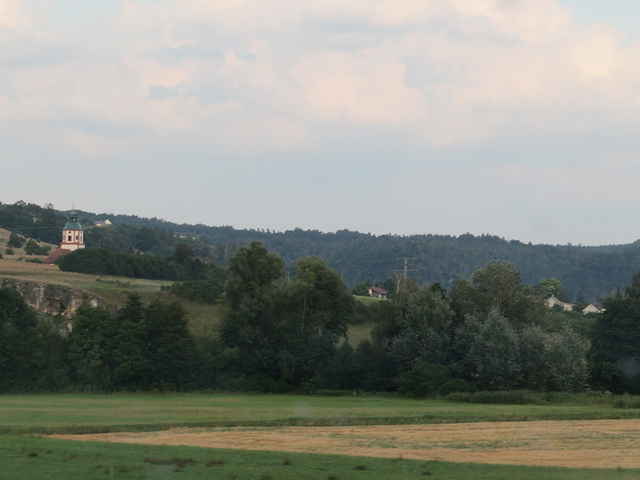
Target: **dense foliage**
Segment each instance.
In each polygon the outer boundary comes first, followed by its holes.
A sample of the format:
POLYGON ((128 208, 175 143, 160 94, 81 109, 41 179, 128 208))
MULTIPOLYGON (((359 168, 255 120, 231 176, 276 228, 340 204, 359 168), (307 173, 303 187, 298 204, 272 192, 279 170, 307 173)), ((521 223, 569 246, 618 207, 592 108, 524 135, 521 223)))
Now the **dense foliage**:
MULTIPOLYGON (((60 269, 64 271, 101 275, 109 275, 160 280, 189 281, 202 281, 209 280, 208 285, 215 286, 211 281, 221 283, 225 277, 219 268, 210 263, 206 264, 201 260, 195 257, 190 247, 182 243, 178 243, 173 253, 166 258, 161 256, 116 252, 102 248, 86 248, 76 250, 60 258, 57 262, 60 269)), ((187 297, 189 289, 176 288, 176 293, 184 292, 187 297)))
MULTIPOLYGON (((81 307, 73 321, 73 332, 67 337, 59 333, 51 319, 38 319, 13 289, 0 288, 0 392, 58 390, 65 387, 102 390, 217 388, 268 391, 307 391, 330 390, 392 391, 418 396, 464 391, 526 389, 544 391, 577 391, 589 386, 603 391, 640 393, 640 274, 636 274, 624 294, 615 293, 605 298, 605 314, 591 317, 546 307, 545 297, 552 294, 566 302, 580 285, 577 302, 586 303, 585 292, 619 292, 623 274, 640 263, 637 245, 599 248, 536 246, 489 237, 375 236, 343 231, 334 233, 237 231, 229 227, 178 226, 154 219, 137 226, 131 217, 109 228, 89 227, 86 235, 104 248, 92 247, 73 252, 60 260, 60 269, 80 272, 168 280, 175 282, 166 288, 179 297, 221 305, 225 315, 215 334, 193 337, 180 304, 143 304, 135 297, 115 316, 101 308, 81 307), (343 278, 362 293, 375 282, 392 292, 390 300, 365 304, 355 302, 343 278), (371 338, 352 345, 347 336, 350 324, 372 325, 371 338), (391 263, 412 256, 411 277, 392 271, 391 263), (167 227, 182 229, 180 237, 167 227)), ((61 220, 53 209, 23 204, 0 205, 0 221, 21 225, 8 240, 15 247, 27 245, 33 253, 46 230, 43 225, 61 220)))
MULTIPOLYGON (((283 232, 264 230, 237 230, 229 226, 182 225, 159 219, 101 213, 79 212, 79 218, 85 229, 86 245, 121 252, 135 251, 168 257, 179 242, 188 243, 197 257, 225 266, 239 248, 257 240, 284 260, 287 272, 293 276, 296 260, 308 256, 315 256, 324 260, 329 267, 337 270, 346 283, 352 287, 368 278, 379 284, 404 268, 403 258, 411 259, 408 266, 412 276, 422 284, 439 283, 450 289, 456 279, 471 277, 475 268, 493 261, 507 261, 514 264, 527 284, 536 284, 542 279, 557 278, 566 289, 561 294, 563 301, 595 301, 620 289, 635 272, 640 262, 640 241, 629 245, 588 247, 565 245, 533 245, 489 235, 476 236, 468 234, 458 236, 434 235, 374 235, 342 230, 332 233, 297 229, 283 232), (110 219, 112 227, 96 227, 93 222, 110 219)), ((0 204, 0 226, 25 237, 57 244, 67 215, 53 209, 19 202, 12 205, 0 204)))
POLYGON ((108 391, 121 390, 147 390, 151 389, 176 390, 192 387, 195 373, 194 341, 188 328, 184 310, 178 303, 166 304, 156 301, 145 307, 141 303, 139 297, 130 297, 126 306, 114 317, 103 308, 83 306, 75 317, 73 330, 69 337, 68 355, 71 369, 71 377, 78 386, 108 391))
MULTIPOLYGON (((305 257, 296 262, 296 275, 287 282, 283 260, 256 241, 232 256, 224 289, 216 298, 226 312, 219 327, 197 337, 189 331, 181 305, 153 302, 146 306, 135 296, 115 315, 102 308, 82 306, 73 320, 73 331, 67 338, 55 332, 50 322, 39 322, 14 289, 0 287, 0 391, 59 389, 63 386, 104 391, 160 389, 173 390, 218 388, 235 390, 312 392, 322 390, 393 391, 412 396, 443 395, 459 392, 523 389, 542 391, 581 391, 589 381, 594 388, 638 393, 640 316, 640 273, 624 295, 607 300, 607 312, 595 320, 582 314, 547 308, 543 289, 525 285, 515 266, 507 262, 491 262, 475 271, 470 280, 457 280, 449 291, 438 284, 423 287, 402 277, 391 300, 365 304, 356 302, 337 272, 315 257, 305 257), (371 338, 353 346, 348 342, 349 325, 363 322, 373 326, 371 338)), ((193 253, 182 245, 171 256, 173 262, 189 266, 193 253)))
POLYGON ((591 383, 598 388, 607 389, 615 393, 621 393, 626 392, 640 395, 640 272, 633 277, 631 286, 627 287, 624 295, 617 295, 605 300, 606 311, 598 317, 594 330, 591 357, 591 383))
MULTIPOLYGON (((59 243, 61 238, 62 229, 66 221, 67 216, 62 213, 55 210, 50 204, 44 208, 34 204, 27 204, 23 202, 18 202, 11 205, 0 203, 0 227, 9 230, 17 235, 49 243, 59 243)), ((14 245, 13 246, 20 247, 21 245, 14 245)))

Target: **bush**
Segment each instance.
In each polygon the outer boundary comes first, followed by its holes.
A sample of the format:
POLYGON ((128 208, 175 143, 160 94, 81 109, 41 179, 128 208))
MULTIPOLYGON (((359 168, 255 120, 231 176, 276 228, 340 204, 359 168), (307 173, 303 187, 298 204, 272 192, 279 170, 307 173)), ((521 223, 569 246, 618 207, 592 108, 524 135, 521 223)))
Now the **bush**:
POLYGON ((26 239, 22 236, 13 232, 12 232, 8 241, 7 245, 10 247, 20 248, 21 247, 25 244, 26 239))
POLYGON ((109 275, 160 280, 185 280, 187 275, 183 267, 165 258, 149 254, 147 255, 121 253, 99 248, 87 248, 76 250, 65 256, 60 258, 58 264, 60 270, 99 275, 109 275))
POLYGON ((636 396, 632 396, 627 394, 617 397, 613 402, 613 408, 632 409, 640 409, 640 397, 636 396))
POLYGON ((438 395, 449 395, 453 393, 462 392, 472 392, 473 388, 467 381, 461 378, 456 378, 449 380, 439 387, 437 391, 438 395))
POLYGON ((493 391, 469 392, 459 392, 450 394, 445 397, 446 400, 451 401, 472 403, 487 404, 521 405, 530 404, 539 404, 543 403, 540 394, 536 394, 528 391, 520 390, 513 390, 509 391, 493 391))
POLYGON ((440 387, 447 383, 450 379, 450 372, 445 366, 418 361, 411 370, 402 373, 397 380, 398 388, 398 392, 404 395, 419 397, 424 397, 436 393, 440 387))
POLYGON ((162 287, 165 289, 178 296, 194 301, 202 302, 215 305, 222 295, 224 290, 224 286, 223 282, 216 280, 195 280, 193 281, 187 281, 178 283, 174 283, 168 287, 162 287))
POLYGON ((50 251, 50 247, 46 246, 41 246, 33 239, 29 239, 26 244, 25 248, 25 252, 29 255, 47 255, 50 251))

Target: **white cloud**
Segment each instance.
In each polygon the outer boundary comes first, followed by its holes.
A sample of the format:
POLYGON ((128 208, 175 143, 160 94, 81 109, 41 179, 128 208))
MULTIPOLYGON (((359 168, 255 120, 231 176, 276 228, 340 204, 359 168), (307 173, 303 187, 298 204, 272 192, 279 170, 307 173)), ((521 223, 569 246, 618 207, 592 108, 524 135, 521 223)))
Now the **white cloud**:
MULTIPOLYGON (((351 162, 346 171, 359 171, 374 157, 377 166, 394 165, 370 179, 371 185, 388 185, 401 191, 403 175, 413 175, 418 183, 441 158, 450 158, 453 164, 436 168, 442 192, 457 189, 456 164, 477 166, 475 178, 510 189, 513 196, 547 209, 540 187, 549 184, 561 199, 590 203, 637 201, 629 182, 618 182, 623 171, 636 172, 635 162, 607 164, 621 152, 634 150, 640 95, 640 45, 623 41, 624 34, 610 26, 574 22, 569 9, 552 0, 312 0, 301 2, 285 0, 166 0, 154 2, 123 1, 116 17, 92 18, 85 28, 58 25, 44 10, 37 15, 18 0, 0 0, 0 126, 13 133, 13 155, 32 155, 30 148, 47 148, 52 158, 70 156, 124 164, 132 159, 151 165, 158 158, 179 158, 194 170, 211 168, 211 157, 219 164, 243 157, 242 168, 264 173, 268 164, 286 176, 293 161, 307 166, 329 151, 334 162, 351 162), (589 153, 594 136, 603 139, 598 158, 589 153), (598 183, 598 193, 587 195, 578 186, 598 183), (529 150, 536 150, 538 165, 531 166, 529 150)), ((320 182, 326 177, 310 175, 320 182)))

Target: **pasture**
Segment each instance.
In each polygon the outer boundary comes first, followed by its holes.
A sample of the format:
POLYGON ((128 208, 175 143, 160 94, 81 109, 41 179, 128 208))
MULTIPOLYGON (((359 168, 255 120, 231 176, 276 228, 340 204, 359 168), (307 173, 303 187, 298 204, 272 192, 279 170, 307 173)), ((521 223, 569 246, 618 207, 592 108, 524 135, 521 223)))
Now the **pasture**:
POLYGON ((3 279, 44 283, 54 285, 58 285, 93 293, 109 304, 120 307, 124 305, 131 294, 137 295, 146 302, 156 299, 168 302, 179 300, 186 312, 191 330, 197 335, 210 335, 214 330, 222 314, 220 305, 211 305, 179 299, 166 291, 162 290, 163 286, 169 285, 173 282, 110 276, 102 276, 60 271, 57 266, 34 263, 25 261, 30 258, 46 258, 17 255, 6 256, 0 260, 0 285, 3 279))
POLYGON ((74 395, 7 395, 0 398, 0 478, 134 478, 323 479, 359 479, 436 478, 459 479, 483 478, 562 479, 640 479, 639 467, 622 461, 640 458, 638 408, 615 408, 616 401, 605 396, 571 396, 561 403, 518 405, 477 404, 371 396, 321 397, 275 395, 187 394, 146 394, 74 395), (562 460, 578 456, 615 459, 606 468, 573 462, 574 468, 560 467, 562 460), (500 454, 507 452, 514 458, 531 458, 527 465, 501 465, 500 454), (539 461, 539 455, 559 459, 557 464, 539 461), (452 460, 439 461, 438 454, 453 454, 452 460))

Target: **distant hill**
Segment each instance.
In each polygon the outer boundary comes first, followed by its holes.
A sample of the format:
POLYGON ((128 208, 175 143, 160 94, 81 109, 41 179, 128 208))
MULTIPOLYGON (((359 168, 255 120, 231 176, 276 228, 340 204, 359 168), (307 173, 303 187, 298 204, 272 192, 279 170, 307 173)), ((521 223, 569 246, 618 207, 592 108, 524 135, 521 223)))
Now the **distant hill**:
POLYGON ((410 275, 425 284, 439 282, 447 289, 456 278, 470 278, 475 268, 491 261, 510 261, 522 272, 524 283, 536 284, 543 278, 558 278, 569 292, 574 301, 580 290, 587 300, 596 300, 628 285, 640 266, 640 240, 632 244, 589 247, 566 245, 537 245, 507 240, 491 235, 476 236, 469 234, 457 236, 433 235, 373 235, 344 230, 333 233, 298 229, 281 232, 265 230, 241 230, 228 226, 214 226, 178 224, 155 218, 151 219, 124 215, 93 214, 82 212, 88 219, 97 220, 107 218, 116 225, 144 226, 148 228, 170 229, 174 234, 196 238, 208 245, 215 247, 216 259, 221 265, 240 246, 258 240, 291 265, 302 256, 315 255, 325 260, 329 266, 339 271, 347 284, 352 286, 368 278, 381 283, 396 272, 403 272, 405 257, 410 275))
MULTIPOLYGON (((124 251, 131 249, 168 256, 179 241, 190 243, 198 255, 224 265, 239 247, 257 240, 292 266, 299 258, 311 255, 324 259, 330 267, 338 271, 348 285, 352 286, 368 278, 375 282, 383 282, 397 272, 402 272, 406 263, 409 275, 426 284, 439 282, 448 289, 456 278, 469 278, 476 267, 482 266, 491 261, 510 261, 518 268, 526 284, 537 284, 541 279, 554 277, 561 281, 574 301, 580 290, 588 301, 596 300, 628 285, 640 266, 640 240, 632 244, 589 247, 566 245, 537 245, 507 240, 491 235, 476 236, 469 234, 457 236, 435 235, 373 235, 344 230, 333 233, 298 229, 281 232, 265 230, 241 230, 228 226, 215 226, 178 224, 155 218, 141 218, 136 216, 86 212, 78 210, 78 215, 86 230, 86 244, 124 251), (91 227, 92 222, 111 220, 111 227, 91 227)), ((0 227, 13 231, 17 225, 11 225, 11 218, 20 218, 24 225, 27 213, 35 218, 28 224, 34 235, 38 236, 37 225, 46 226, 46 237, 50 237, 52 217, 62 222, 68 212, 48 212, 47 222, 40 220, 38 214, 46 210, 31 204, 15 205, 0 205, 0 227), (11 210, 13 214, 7 215, 5 211, 11 210)))

